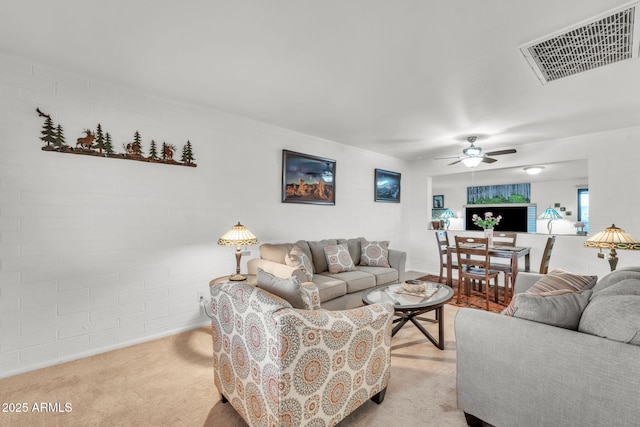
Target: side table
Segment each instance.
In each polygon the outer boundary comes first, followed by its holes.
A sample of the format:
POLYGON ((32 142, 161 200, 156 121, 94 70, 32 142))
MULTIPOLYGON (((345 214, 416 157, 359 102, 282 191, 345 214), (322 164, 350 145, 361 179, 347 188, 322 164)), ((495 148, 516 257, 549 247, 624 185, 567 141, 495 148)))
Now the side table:
MULTIPOLYGON (((232 276, 230 275, 225 275, 227 276, 223 276, 216 278, 212 279, 209 283, 210 287, 211 286, 215 284, 227 282, 236 283, 231 281, 228 279, 232 276)), ((255 274, 242 274, 247 277, 247 279, 241 282, 254 286, 257 284, 257 278, 255 274)))

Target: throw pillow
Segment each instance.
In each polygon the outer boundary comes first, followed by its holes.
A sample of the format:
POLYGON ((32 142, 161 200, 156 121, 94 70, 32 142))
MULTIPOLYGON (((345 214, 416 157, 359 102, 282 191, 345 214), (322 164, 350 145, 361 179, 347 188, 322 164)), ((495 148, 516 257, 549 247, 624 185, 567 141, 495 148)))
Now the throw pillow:
POLYGON ((592 291, 588 290, 580 292, 575 292, 568 289, 563 289, 535 294, 521 293, 514 297, 514 301, 515 310, 512 317, 520 318, 572 330, 577 330, 580 322, 583 311, 589 302, 592 291))
POLYGON ((352 259, 355 265, 360 265, 361 247, 361 242, 366 239, 362 237, 357 238, 347 239, 337 239, 337 244, 346 244, 352 259))
POLYGON ((560 289, 567 289, 575 291, 590 289, 597 283, 597 276, 593 275, 577 275, 560 269, 556 269, 539 279, 527 292, 534 293, 547 292, 560 289))
POLYGON ((299 245, 294 245, 290 252, 286 255, 285 260, 286 265, 293 267, 302 269, 307 277, 307 281, 312 281, 313 277, 313 266, 310 259, 302 249, 299 245))
MULTIPOLYGON (((561 269, 557 269, 545 275, 526 291, 527 294, 539 294, 544 292, 548 292, 556 290, 568 289, 574 292, 593 288, 597 281, 597 276, 588 276, 572 274, 561 269)), ((515 310, 515 297, 504 312, 505 315, 512 316, 515 310)))
POLYGON ((361 249, 361 256, 360 265, 369 266, 390 267, 388 259, 388 249, 389 241, 368 241, 363 239, 361 249))
POLYGON ((336 274, 342 272, 355 271, 356 269, 347 247, 348 246, 341 244, 335 245, 327 245, 324 249, 329 272, 331 274, 336 274))
POLYGON ((258 287, 283 299, 290 303, 293 307, 297 308, 306 309, 307 307, 304 300, 303 300, 299 282, 296 276, 285 279, 277 277, 265 271, 261 268, 257 268, 257 287, 258 287))

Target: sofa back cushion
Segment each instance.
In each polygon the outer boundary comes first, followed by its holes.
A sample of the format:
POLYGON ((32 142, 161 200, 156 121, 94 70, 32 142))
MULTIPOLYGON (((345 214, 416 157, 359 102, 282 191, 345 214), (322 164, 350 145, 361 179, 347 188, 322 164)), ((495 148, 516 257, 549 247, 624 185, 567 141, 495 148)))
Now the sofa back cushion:
POLYGON ((275 244, 265 243, 259 246, 260 256, 263 259, 282 264, 286 264, 285 259, 287 254, 289 254, 294 244, 289 243, 275 244))
POLYGON ((598 293, 608 287, 626 279, 635 279, 640 281, 640 271, 634 270, 631 268, 622 269, 614 270, 606 275, 600 279, 593 289, 594 293, 598 293))
POLYGON ((578 331, 625 343, 640 345, 640 280, 629 278, 621 281, 595 293, 583 312, 578 331))
POLYGON ((320 273, 328 270, 328 265, 325 254, 324 247, 330 245, 337 245, 337 239, 326 239, 319 241, 307 241, 312 256, 312 260, 314 267, 314 273, 320 273))

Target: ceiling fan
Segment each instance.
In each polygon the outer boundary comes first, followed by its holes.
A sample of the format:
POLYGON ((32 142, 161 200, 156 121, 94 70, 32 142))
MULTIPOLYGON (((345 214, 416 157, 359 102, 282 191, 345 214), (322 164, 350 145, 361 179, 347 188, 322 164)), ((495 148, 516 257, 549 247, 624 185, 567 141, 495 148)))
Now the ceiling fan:
POLYGON ((449 164, 452 165, 461 162, 468 167, 476 167, 480 162, 489 163, 493 163, 498 161, 490 156, 493 156, 517 153, 516 149, 507 149, 483 153, 481 147, 476 147, 474 144, 477 139, 477 136, 470 136, 466 138, 470 145, 468 148, 463 149, 464 156, 460 156, 438 157, 433 160, 446 159, 459 159, 449 164))

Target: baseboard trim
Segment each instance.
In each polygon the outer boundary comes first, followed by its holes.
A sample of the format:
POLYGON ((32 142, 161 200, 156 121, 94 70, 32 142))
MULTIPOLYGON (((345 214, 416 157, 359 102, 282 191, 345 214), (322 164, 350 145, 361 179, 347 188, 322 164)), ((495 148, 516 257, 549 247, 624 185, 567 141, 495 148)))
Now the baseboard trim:
POLYGON ((20 368, 5 372, 0 372, 0 379, 34 371, 97 355, 143 343, 200 328, 211 324, 209 317, 200 321, 169 330, 165 330, 152 335, 147 336, 98 349, 94 349, 90 351, 78 353, 74 355, 46 362, 31 364, 20 368))

